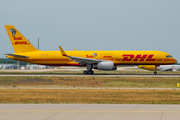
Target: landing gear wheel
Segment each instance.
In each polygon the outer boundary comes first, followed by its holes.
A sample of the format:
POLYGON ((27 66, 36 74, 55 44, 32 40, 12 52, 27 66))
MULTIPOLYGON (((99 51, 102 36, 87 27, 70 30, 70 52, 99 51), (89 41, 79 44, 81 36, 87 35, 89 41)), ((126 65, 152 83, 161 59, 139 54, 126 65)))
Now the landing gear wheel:
POLYGON ((94 74, 94 71, 91 71, 91 74, 94 74))
POLYGON ((88 71, 88 74, 93 74, 95 72, 93 71, 88 71))
POLYGON ((83 72, 84 74, 88 74, 88 72, 86 71, 83 72))
POLYGON ((154 74, 155 75, 158 73, 155 71, 154 74))

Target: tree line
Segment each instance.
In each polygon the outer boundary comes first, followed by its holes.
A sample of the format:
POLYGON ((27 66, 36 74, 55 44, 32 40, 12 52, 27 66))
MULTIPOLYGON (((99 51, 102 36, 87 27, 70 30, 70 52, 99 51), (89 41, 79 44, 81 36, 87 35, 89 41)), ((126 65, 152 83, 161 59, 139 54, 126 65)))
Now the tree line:
MULTIPOLYGON (((0 64, 18 64, 18 61, 7 58, 0 58, 0 64)), ((19 65, 28 65, 26 64, 28 63, 24 62, 19 61, 19 65)))

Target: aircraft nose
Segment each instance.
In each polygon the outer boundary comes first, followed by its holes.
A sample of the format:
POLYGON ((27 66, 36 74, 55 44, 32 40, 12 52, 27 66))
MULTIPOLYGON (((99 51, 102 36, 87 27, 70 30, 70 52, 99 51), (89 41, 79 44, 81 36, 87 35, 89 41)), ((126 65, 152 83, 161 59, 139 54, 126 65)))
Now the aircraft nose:
POLYGON ((177 63, 177 61, 174 57, 174 62, 177 63))

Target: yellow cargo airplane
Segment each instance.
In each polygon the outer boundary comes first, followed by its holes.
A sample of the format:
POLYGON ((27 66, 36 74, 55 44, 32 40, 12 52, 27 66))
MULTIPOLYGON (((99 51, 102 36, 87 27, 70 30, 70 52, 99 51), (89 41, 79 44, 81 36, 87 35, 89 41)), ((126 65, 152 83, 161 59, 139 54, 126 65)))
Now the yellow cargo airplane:
MULTIPOLYGON (((104 70, 115 70, 117 69, 117 65, 157 65, 155 66, 173 64, 177 62, 170 54, 164 52, 158 51, 105 51, 76 51, 78 50, 70 51, 64 51, 59 45, 60 51, 41 51, 36 49, 13 25, 5 25, 5 27, 11 42, 14 49, 15 53, 9 54, 5 54, 7 58, 30 63, 43 65, 56 66, 86 66, 88 71, 84 71, 84 74, 91 74, 95 73, 91 70, 93 69, 104 70)), ((154 74, 156 74, 156 68, 154 74)))
MULTIPOLYGON (((180 69, 180 65, 161 65, 157 67, 157 71, 178 71, 180 69)), ((155 69, 155 65, 139 65, 138 68, 149 70, 154 71, 155 69)))

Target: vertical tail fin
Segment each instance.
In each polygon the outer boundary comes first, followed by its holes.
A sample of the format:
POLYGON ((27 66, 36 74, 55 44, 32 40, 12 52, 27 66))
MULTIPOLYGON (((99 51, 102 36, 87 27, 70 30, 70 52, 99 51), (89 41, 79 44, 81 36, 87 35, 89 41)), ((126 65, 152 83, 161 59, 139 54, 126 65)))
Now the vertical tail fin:
POLYGON ((38 51, 23 35, 12 25, 5 25, 5 27, 11 42, 14 49, 15 53, 20 53, 29 52, 38 51))

